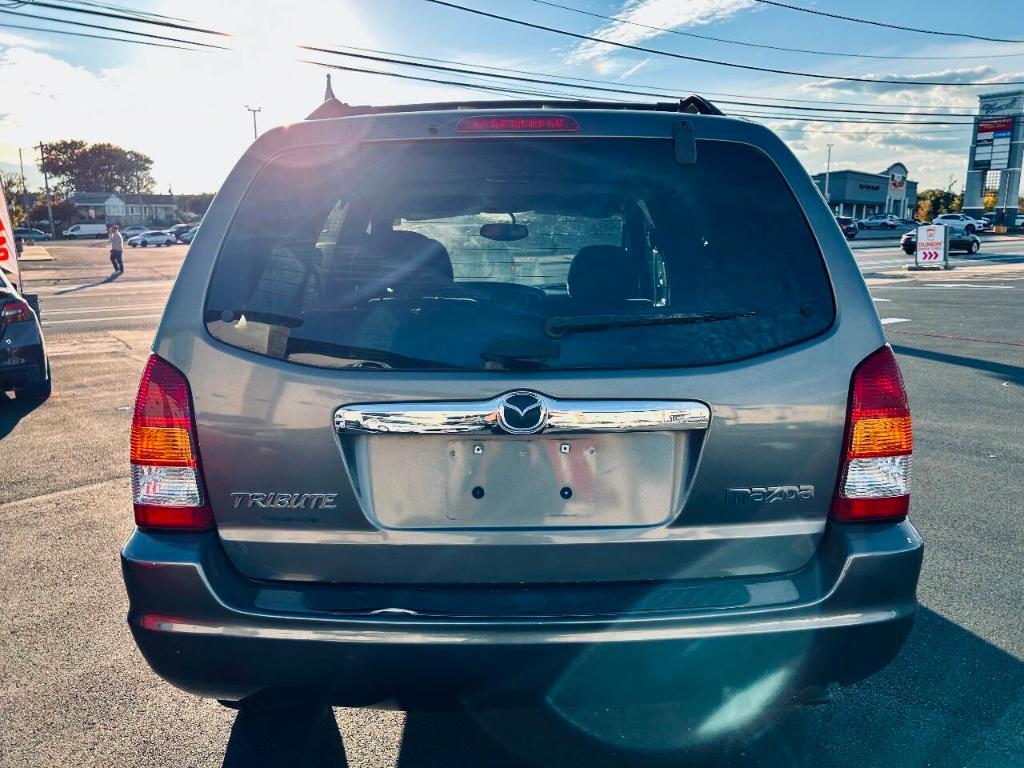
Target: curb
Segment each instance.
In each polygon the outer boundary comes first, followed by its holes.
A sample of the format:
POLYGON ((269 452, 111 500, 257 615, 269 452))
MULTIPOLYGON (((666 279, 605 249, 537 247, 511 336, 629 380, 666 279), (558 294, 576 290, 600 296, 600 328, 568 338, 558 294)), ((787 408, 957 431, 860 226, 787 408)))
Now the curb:
POLYGON ((26 246, 17 260, 24 262, 37 261, 53 261, 52 255, 42 246, 26 246))

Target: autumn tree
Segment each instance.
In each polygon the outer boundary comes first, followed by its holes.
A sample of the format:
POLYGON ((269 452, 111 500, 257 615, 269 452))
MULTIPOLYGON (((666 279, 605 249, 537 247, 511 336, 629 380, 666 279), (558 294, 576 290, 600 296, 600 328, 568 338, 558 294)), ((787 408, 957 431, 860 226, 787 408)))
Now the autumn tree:
POLYGON ((144 154, 108 143, 89 144, 79 140, 63 140, 46 144, 44 160, 38 167, 53 179, 53 188, 57 197, 69 197, 77 192, 99 192, 128 193, 151 192, 156 184, 151 174, 152 160, 144 154))

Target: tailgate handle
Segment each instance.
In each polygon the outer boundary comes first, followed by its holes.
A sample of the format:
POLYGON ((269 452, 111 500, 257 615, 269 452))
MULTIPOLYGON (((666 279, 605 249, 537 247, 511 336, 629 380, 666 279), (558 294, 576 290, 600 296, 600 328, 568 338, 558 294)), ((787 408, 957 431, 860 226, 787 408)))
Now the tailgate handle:
POLYGON ((387 403, 350 405, 337 409, 334 415, 334 427, 341 434, 447 434, 470 433, 522 434, 554 434, 602 432, 672 431, 707 429, 712 414, 706 404, 694 401, 668 400, 557 400, 533 392, 517 391, 486 401, 387 403))

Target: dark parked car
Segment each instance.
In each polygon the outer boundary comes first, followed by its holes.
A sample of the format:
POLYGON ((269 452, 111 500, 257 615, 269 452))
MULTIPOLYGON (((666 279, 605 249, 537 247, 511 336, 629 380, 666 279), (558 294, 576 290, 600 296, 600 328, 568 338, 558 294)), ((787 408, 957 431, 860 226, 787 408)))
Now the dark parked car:
POLYGON ((765 126, 726 117, 695 98, 673 113, 647 105, 503 102, 366 109, 268 131, 251 146, 216 196, 176 278, 141 382, 131 429, 131 470, 136 528, 121 552, 132 634, 153 670, 187 691, 245 708, 309 700, 348 705, 436 706, 457 701, 585 703, 673 699, 703 713, 745 713, 832 681, 854 683, 884 667, 901 648, 914 620, 923 542, 908 519, 912 428, 903 381, 860 272, 822 197, 791 150, 765 126), (754 209, 735 217, 735 178, 743 178, 754 209))
POLYGON ((198 226, 192 226, 192 227, 178 236, 179 242, 186 244, 190 244, 195 235, 198 230, 198 226))
POLYGON ((855 239, 858 233, 859 229, 855 220, 851 217, 837 216, 836 219, 847 240, 851 240, 855 239))
POLYGON ((4 271, 0 269, 0 392, 13 389, 18 398, 45 399, 51 394, 50 369, 45 348, 45 343, 36 311, 11 282, 4 271))
POLYGON ((182 235, 195 227, 195 224, 175 224, 164 231, 169 232, 176 240, 180 241, 182 235))
MULTIPOLYGON (((967 233, 965 228, 947 225, 949 247, 950 251, 960 251, 972 254, 976 253, 981 249, 981 239, 973 233, 967 233)), ((904 234, 901 239, 901 246, 905 253, 912 255, 916 252, 917 236, 916 229, 904 234)))
POLYGON ((28 243, 39 241, 47 241, 52 240, 52 235, 35 228, 17 227, 13 229, 13 234, 15 238, 19 238, 28 243))

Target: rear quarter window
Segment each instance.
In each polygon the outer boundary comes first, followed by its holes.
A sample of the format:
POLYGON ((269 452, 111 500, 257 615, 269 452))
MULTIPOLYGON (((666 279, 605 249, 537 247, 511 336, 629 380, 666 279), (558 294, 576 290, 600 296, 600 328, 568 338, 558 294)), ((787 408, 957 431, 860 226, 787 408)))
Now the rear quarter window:
POLYGON ((601 369, 706 365, 759 355, 822 334, 834 321, 833 297, 820 251, 801 208, 777 166, 760 150, 742 143, 699 141, 696 165, 677 165, 669 139, 547 138, 465 139, 362 145, 357 160, 325 160, 323 149, 298 149, 278 157, 260 172, 239 208, 223 244, 208 293, 205 318, 210 333, 225 343, 290 362, 328 367, 458 370, 601 369))

